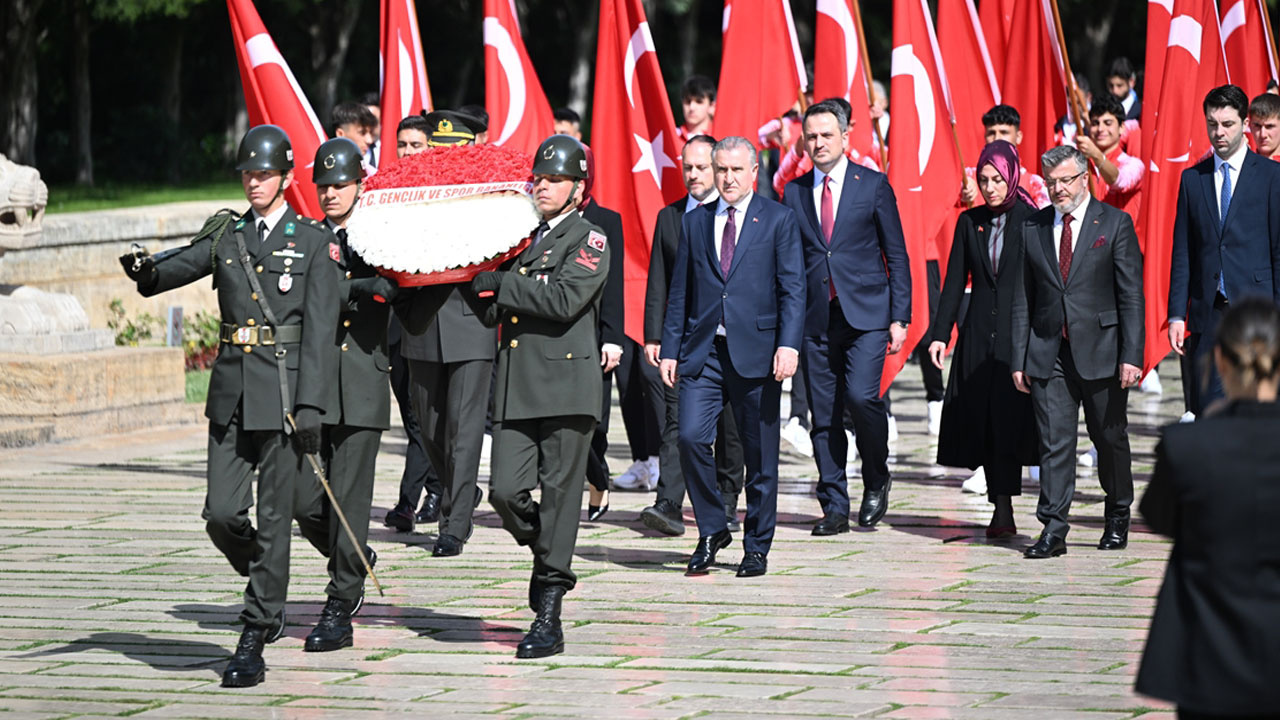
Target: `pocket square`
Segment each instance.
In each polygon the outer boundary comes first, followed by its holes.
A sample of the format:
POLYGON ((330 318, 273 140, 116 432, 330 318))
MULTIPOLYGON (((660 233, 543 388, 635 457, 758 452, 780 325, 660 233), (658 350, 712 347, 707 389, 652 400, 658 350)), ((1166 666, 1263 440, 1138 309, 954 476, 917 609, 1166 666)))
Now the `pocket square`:
POLYGON ((1098 237, 1091 246, 1091 249, 1102 247, 1107 243, 1105 237, 1098 237))

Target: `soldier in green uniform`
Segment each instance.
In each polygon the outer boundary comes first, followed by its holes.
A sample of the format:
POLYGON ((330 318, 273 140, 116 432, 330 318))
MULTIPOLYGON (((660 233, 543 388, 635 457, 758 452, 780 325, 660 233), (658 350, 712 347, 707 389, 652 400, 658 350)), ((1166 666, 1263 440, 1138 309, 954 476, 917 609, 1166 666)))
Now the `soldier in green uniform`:
POLYGON ((600 358, 596 332, 600 301, 610 262, 605 236, 577 212, 587 174, 585 149, 576 139, 554 134, 539 146, 533 165, 535 203, 543 219, 529 245, 504 272, 482 272, 471 283, 478 298, 492 297, 482 319, 488 326, 500 325, 494 416, 495 425, 489 499, 518 543, 530 547, 535 557, 528 601, 537 618, 517 649, 517 658, 543 657, 564 651, 560 617, 563 595, 577 583, 571 565, 577 533, 589 443, 601 410, 600 358), (540 502, 533 499, 533 491, 541 485, 540 502))
POLYGON ((336 410, 337 353, 332 337, 338 321, 338 265, 330 256, 333 235, 320 222, 297 216, 282 195, 292 180, 293 156, 288 136, 276 125, 254 126, 240 142, 237 167, 251 209, 242 216, 225 211, 212 217, 188 247, 160 256, 126 254, 120 261, 143 295, 152 296, 212 275, 221 314, 221 345, 212 370, 205 414, 209 421, 206 504, 203 513, 211 539, 240 574, 248 577, 241 620, 244 627, 237 649, 223 674, 223 686, 250 687, 264 680, 263 645, 282 636, 289 569, 291 522, 296 515, 303 535, 324 552, 328 524, 310 500, 314 480, 303 455, 320 449, 322 416, 336 410), (256 530, 248 512, 255 504, 251 482, 257 470, 256 530), (285 416, 296 418, 296 432, 285 416))

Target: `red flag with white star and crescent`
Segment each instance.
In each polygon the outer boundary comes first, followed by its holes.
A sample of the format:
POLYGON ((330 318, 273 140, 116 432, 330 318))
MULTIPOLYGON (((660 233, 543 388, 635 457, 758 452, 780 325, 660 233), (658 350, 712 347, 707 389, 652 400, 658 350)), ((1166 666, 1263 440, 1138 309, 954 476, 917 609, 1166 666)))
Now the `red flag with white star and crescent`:
POLYGON ((226 0, 250 125, 273 124, 281 127, 290 139, 294 164, 294 180, 285 193, 286 200, 295 211, 312 218, 323 218, 312 179, 312 168, 317 147, 327 139, 323 128, 297 81, 262 22, 251 0, 226 0))
POLYGON ((524 45, 512 0, 485 0, 484 34, 487 113, 490 117, 489 142, 521 150, 530 154, 534 153, 543 140, 554 132, 554 122, 551 108, 524 45))
POLYGON ((602 0, 600 9, 591 144, 597 159, 594 196, 600 204, 621 214, 625 243, 624 287, 626 336, 643 343, 643 307, 652 238, 659 209, 685 195, 676 149, 675 125, 650 31, 640 0, 602 0))
POLYGON ((386 167, 396 160, 397 134, 398 125, 403 118, 433 109, 414 0, 382 0, 380 16, 380 50, 379 61, 381 92, 380 106, 381 118, 379 167, 386 167))

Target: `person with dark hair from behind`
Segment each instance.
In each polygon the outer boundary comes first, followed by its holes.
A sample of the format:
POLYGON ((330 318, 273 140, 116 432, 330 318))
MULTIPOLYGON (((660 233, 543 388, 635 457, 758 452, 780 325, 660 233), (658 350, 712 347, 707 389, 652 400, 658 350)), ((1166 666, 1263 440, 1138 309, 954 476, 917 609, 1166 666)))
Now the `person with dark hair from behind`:
POLYGON ((1253 139, 1253 150, 1263 157, 1280 161, 1280 97, 1268 91, 1252 99, 1248 111, 1248 126, 1253 139))
POLYGON ((1142 104, 1135 89, 1137 82, 1136 72, 1130 60, 1126 57, 1121 56, 1114 59, 1109 67, 1106 78, 1108 94, 1121 102, 1124 112, 1120 120, 1139 120, 1142 112, 1142 104))
POLYGON ((1280 699, 1280 599, 1280 543, 1273 524, 1280 513, 1280 443, 1280 404, 1276 403, 1280 377, 1280 311, 1269 298, 1248 298, 1230 306, 1218 327, 1213 356, 1227 399, 1210 407, 1196 422, 1166 426, 1156 447, 1156 465, 1139 510, 1151 530, 1174 540, 1134 688, 1140 693, 1176 703, 1179 720, 1214 718, 1274 718, 1280 699))
POLYGON ((676 131, 677 145, 681 147, 691 138, 698 135, 712 135, 716 103, 717 87, 709 77, 694 74, 685 79, 681 89, 681 103, 684 122, 676 131))
POLYGON ((581 117, 576 111, 568 107, 563 107, 553 110, 554 129, 557 134, 561 134, 568 135, 576 139, 581 140, 581 117))
POLYGON ((1173 351, 1190 357, 1192 371, 1184 374, 1184 383, 1189 383, 1188 411, 1197 415, 1224 392, 1209 360, 1211 342, 1221 317, 1231 303, 1251 295, 1262 295, 1280 303, 1280 195, 1280 168, 1250 151, 1243 138, 1248 99, 1243 90, 1233 84, 1213 88, 1202 101, 1207 131, 1214 154, 1182 172, 1174 227, 1168 300, 1169 338, 1173 351))

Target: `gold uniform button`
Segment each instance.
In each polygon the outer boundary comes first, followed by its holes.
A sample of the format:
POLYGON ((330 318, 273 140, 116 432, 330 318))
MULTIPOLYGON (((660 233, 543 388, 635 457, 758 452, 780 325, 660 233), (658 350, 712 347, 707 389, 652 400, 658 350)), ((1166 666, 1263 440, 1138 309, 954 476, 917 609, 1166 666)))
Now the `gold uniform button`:
POLYGON ((225 261, 226 264, 230 264, 232 263, 232 259, 231 258, 227 258, 225 261))
POLYGON ((256 268, 256 272, 258 273, 262 273, 264 269, 262 265, 258 265, 256 268))
POLYGON ((255 319, 251 318, 249 318, 245 323, 249 326, 254 326, 256 323, 255 319))
POLYGON ((345 279, 351 279, 352 275, 353 274, 349 271, 348 270, 345 274, 345 279))
POLYGON ((349 348, 348 343, 344 342, 341 346, 341 350, 344 352, 348 351, 349 348))
POLYGON ((566 354, 566 359, 572 359, 573 355, 571 352, 566 354))
POLYGON ((527 273, 527 268, 523 267, 519 268, 518 273, 522 275, 526 275, 527 273))
POLYGON ((252 346, 246 345, 244 346, 243 347, 243 351, 246 353, 250 353, 252 350, 252 346))
POLYGON ((512 316, 509 321, 513 324, 518 324, 519 320, 518 316, 512 316))
POLYGON ((510 348, 514 349, 518 347, 518 340, 516 339, 512 339, 509 344, 510 348))
POLYGON ((256 292, 252 292, 254 293, 251 293, 251 299, 255 301, 259 300, 258 299, 258 295, 256 292))
POLYGON ((293 263, 293 259, 291 258, 285 258, 283 262, 283 263, 287 268, 287 266, 291 266, 293 263))
POLYGON ((343 321, 343 327, 350 327, 351 321, 347 319, 343 321))

